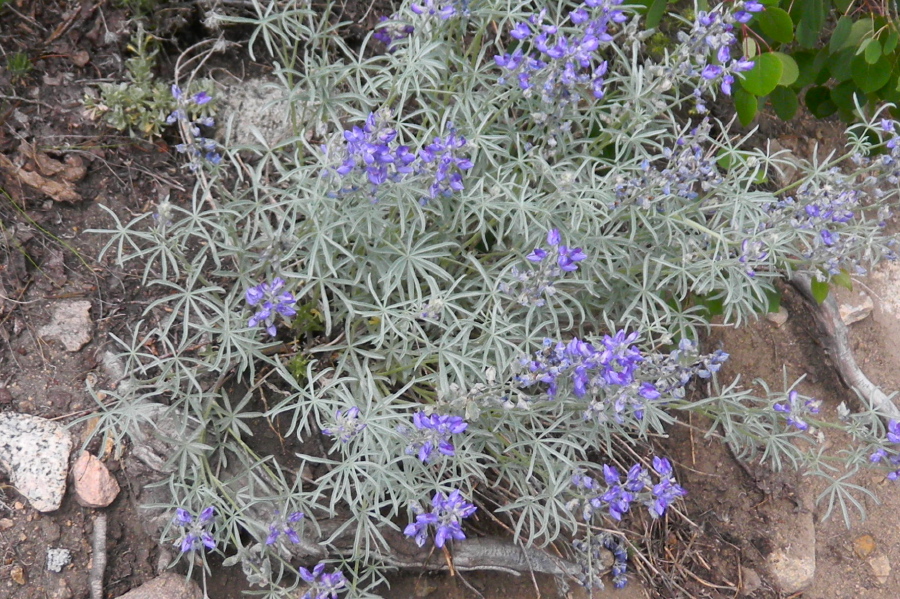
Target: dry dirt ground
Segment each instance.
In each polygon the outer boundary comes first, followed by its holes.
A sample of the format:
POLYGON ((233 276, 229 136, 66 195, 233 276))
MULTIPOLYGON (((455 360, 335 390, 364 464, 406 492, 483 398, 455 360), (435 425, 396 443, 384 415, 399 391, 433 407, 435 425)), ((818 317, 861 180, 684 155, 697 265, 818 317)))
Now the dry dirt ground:
MULTIPOLYGON (((70 424, 79 446, 88 438, 93 401, 84 389, 87 376, 103 376, 97 364, 104 350, 113 348, 110 334, 124 334, 148 301, 134 273, 122 272, 97 257, 104 239, 83 231, 112 226, 104 205, 124 219, 146 211, 167 194, 176 203, 188 199, 190 183, 164 140, 151 143, 117 133, 87 120, 82 109, 83 89, 102 80, 121 81, 128 13, 109 2, 35 2, 16 0, 0 11, 0 66, 16 51, 27 55, 34 68, 23 74, 0 69, 0 409, 37 415, 70 424), (93 340, 73 353, 37 333, 60 303, 82 299, 92 302, 93 340), (48 159, 61 166, 45 179, 75 193, 66 200, 23 182, 8 165, 38 171, 54 166, 48 159)), ((813 501, 819 490, 813 482, 796 475, 776 475, 751 465, 741 466, 720 442, 702 437, 702 421, 674 429, 665 446, 680 464, 679 481, 690 491, 682 509, 689 520, 679 520, 657 546, 659 576, 643 568, 655 585, 643 585, 636 577, 625 590, 597 593, 593 596, 635 599, 644 597, 783 598, 766 569, 767 558, 779 545, 815 543, 816 574, 811 586, 796 596, 807 599, 896 598, 897 575, 889 565, 900 565, 900 496, 894 483, 875 473, 860 475, 856 482, 879 495, 880 505, 866 500, 867 520, 855 519, 848 530, 839 516, 824 521, 813 501), (813 528, 797 524, 811 514, 813 528)), ((77 504, 69 494, 58 511, 39 515, 0 477, 0 599, 81 599, 87 596, 94 512, 77 504), (63 548, 72 551, 72 563, 57 574, 46 570, 46 549, 63 548)), ((706 344, 725 348, 732 355, 722 379, 740 374, 747 384, 759 377, 777 387, 786 372, 789 381, 806 374, 800 390, 824 401, 823 416, 834 420, 839 402, 854 404, 854 395, 840 383, 817 338, 807 305, 787 287, 783 301, 790 317, 782 327, 764 319, 738 330, 715 329, 706 344)), ((900 390, 900 270, 888 268, 857 282, 857 289, 868 290, 876 305, 875 313, 851 329, 855 351, 864 371, 886 391, 900 390)), ((124 476, 116 459, 107 458, 107 465, 118 478, 123 492, 109 509, 106 597, 116 597, 156 575, 160 552, 157 542, 143 530, 136 506, 139 490, 124 476)), ((468 582, 489 598, 559 597, 561 591, 553 579, 471 574, 468 582)), ((460 599, 476 596, 456 578, 445 575, 399 576, 385 596, 460 599)), ((240 596, 241 576, 232 569, 215 569, 209 596, 224 599, 240 596)), ((808 125, 804 132, 769 131, 789 147, 818 134, 837 144, 833 126, 808 125)), ((105 450, 92 440, 86 448, 101 455, 105 450)), ((586 597, 581 590, 571 590, 569 597, 586 597)))

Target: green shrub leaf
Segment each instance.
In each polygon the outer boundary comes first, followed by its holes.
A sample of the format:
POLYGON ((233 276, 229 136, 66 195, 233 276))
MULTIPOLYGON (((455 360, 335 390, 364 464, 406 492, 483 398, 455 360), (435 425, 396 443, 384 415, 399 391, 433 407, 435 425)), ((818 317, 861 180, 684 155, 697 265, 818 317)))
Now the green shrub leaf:
POLYGON ((831 36, 829 44, 829 49, 831 53, 835 53, 842 49, 850 36, 853 23, 852 19, 848 16, 844 15, 839 19, 831 36))
POLYGON ((742 74, 743 78, 741 82, 742 87, 747 91, 758 96, 766 96, 779 84, 783 71, 783 64, 780 58, 773 53, 766 53, 760 55, 754 59, 754 67, 750 70, 742 74))
POLYGON ((863 92, 868 93, 874 92, 884 86, 889 80, 891 73, 891 65, 887 58, 882 56, 873 64, 869 64, 866 60, 864 56, 856 56, 852 62, 852 79, 859 87, 863 92))
POLYGON ((789 43, 793 41, 794 37, 794 26, 790 16, 785 10, 777 7, 770 7, 758 14, 756 18, 763 33, 775 41, 783 43, 789 43))
POLYGON ((831 99, 829 87, 821 86, 815 86, 806 91, 804 100, 807 107, 816 118, 825 118, 833 114, 837 111, 837 107, 831 99))
POLYGON ((773 52, 772 54, 780 60, 782 64, 782 74, 777 85, 788 86, 796 82, 799 76, 799 68, 795 60, 789 55, 779 52, 773 52))
POLYGON ((799 106, 798 98, 796 93, 793 89, 783 86, 777 86, 769 96, 770 101, 777 116, 781 119, 786 121, 791 119, 795 116, 799 106))
POLYGON ((818 281, 814 276, 811 281, 811 291, 814 298, 818 304, 823 303, 827 297, 829 292, 829 283, 818 281))
POLYGON ((734 101, 739 120, 742 125, 746 127, 752 122, 758 110, 758 102, 757 97, 743 89, 737 88, 734 92, 734 101))
POLYGON ((864 53, 864 60, 870 65, 874 65, 882 56, 882 44, 875 38, 868 40, 864 53))
POLYGON ((815 47, 818 41, 825 22, 825 12, 823 0, 800 0, 799 4, 802 12, 802 16, 796 28, 796 37, 798 42, 805 48, 811 48, 815 47))

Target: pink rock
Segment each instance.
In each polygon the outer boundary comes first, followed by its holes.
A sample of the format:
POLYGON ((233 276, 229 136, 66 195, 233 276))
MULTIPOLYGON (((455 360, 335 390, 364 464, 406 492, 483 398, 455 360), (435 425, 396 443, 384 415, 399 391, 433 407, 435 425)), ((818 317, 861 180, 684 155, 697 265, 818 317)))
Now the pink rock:
POLYGON ((118 495, 120 488, 116 480, 101 461, 85 450, 73 466, 72 473, 76 498, 79 504, 85 507, 100 508, 108 506, 118 495))

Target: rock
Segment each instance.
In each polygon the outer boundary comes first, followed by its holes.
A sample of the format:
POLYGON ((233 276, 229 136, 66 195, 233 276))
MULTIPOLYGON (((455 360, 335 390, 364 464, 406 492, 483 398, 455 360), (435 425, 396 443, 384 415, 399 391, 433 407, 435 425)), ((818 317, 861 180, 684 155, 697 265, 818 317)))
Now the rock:
POLYGON ((91 303, 87 301, 62 302, 56 306, 50 323, 39 329, 38 333, 40 337, 61 340, 67 351, 72 352, 78 351, 92 339, 93 324, 90 318, 91 303))
POLYGON ((765 318, 769 321, 773 323, 776 327, 780 327, 784 325, 788 318, 788 312, 783 306, 779 306, 778 312, 770 312, 765 314, 765 318))
POLYGON ((879 555, 869 559, 868 562, 872 569, 878 583, 882 585, 886 584, 891 572, 891 566, 888 557, 885 555, 879 555))
POLYGON ((25 585, 26 581, 24 568, 20 565, 16 564, 11 568, 10 573, 10 577, 16 584, 21 585, 25 585))
POLYGON ((851 297, 852 301, 842 302, 839 307, 839 314, 844 324, 848 326, 864 319, 870 315, 874 309, 874 303, 870 296, 864 292, 859 292, 859 294, 851 297))
POLYGON ((791 595, 804 589, 813 582, 816 566, 815 541, 815 528, 811 509, 804 509, 796 513, 786 514, 784 520, 778 522, 773 540, 775 548, 767 557, 767 563, 770 574, 781 593, 791 595))
POLYGON ((65 566, 71 563, 71 553, 68 549, 60 548, 47 548, 47 569, 52 572, 60 573, 65 566))
POLYGON ((741 574, 741 586, 739 591, 742 596, 748 597, 753 595, 762 585, 762 580, 756 571, 748 567, 741 566, 740 570, 741 574))
POLYGON ((861 536, 854 540, 853 544, 854 552, 860 559, 864 559, 873 553, 876 547, 874 538, 870 535, 866 534, 861 536))
POLYGON ((30 503, 33 508, 42 512, 49 512, 58 509, 65 492, 69 457, 72 447, 72 440, 68 430, 54 422, 30 415, 7 412, 0 414, 0 464, 8 473, 12 484, 30 503))
POLYGON ((84 450, 72 468, 72 474, 77 501, 81 506, 93 508, 101 508, 110 505, 118 495, 120 488, 116 480, 101 461, 87 451, 84 450))
POLYGON ((72 591, 66 582, 65 578, 59 578, 59 585, 50 597, 50 599, 71 599, 75 596, 72 591))
POLYGON ((171 573, 164 573, 156 578, 120 596, 119 599, 199 599, 204 595, 196 583, 187 579, 182 575, 171 573))

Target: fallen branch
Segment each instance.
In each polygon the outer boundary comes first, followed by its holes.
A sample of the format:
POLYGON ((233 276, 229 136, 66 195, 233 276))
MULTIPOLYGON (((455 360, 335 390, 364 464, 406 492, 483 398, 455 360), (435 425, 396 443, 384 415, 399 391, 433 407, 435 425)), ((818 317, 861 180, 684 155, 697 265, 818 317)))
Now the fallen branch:
POLYGON ((89 586, 91 599, 103 599, 103 581, 106 565, 107 558, 106 551, 107 517, 105 511, 97 511, 93 526, 92 565, 89 578, 89 586))
POLYGON ((812 293, 811 276, 807 273, 796 273, 790 281, 810 303, 814 308, 813 313, 826 350, 845 385, 854 390, 884 418, 900 420, 900 411, 887 395, 871 382, 858 366, 849 343, 848 329, 841 319, 837 302, 830 293, 820 305, 812 293))

